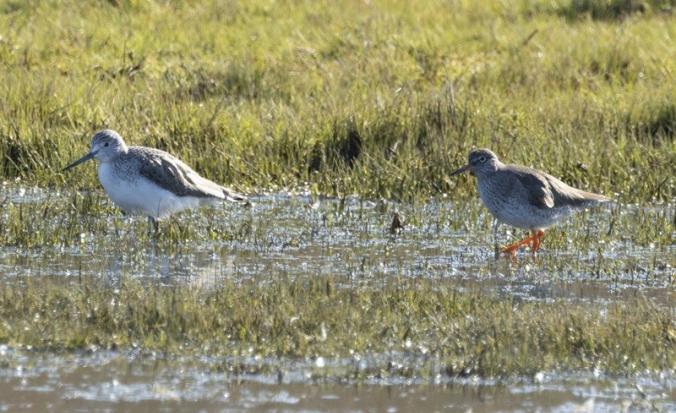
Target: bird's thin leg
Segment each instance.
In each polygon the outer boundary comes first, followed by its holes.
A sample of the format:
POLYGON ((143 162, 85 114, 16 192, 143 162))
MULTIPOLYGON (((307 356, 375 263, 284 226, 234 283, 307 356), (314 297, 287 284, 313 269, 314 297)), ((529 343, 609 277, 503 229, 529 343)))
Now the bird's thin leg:
POLYGON ((500 253, 500 248, 498 242, 498 236, 497 238, 499 222, 497 219, 494 219, 493 228, 494 247, 495 253, 495 257, 498 258, 500 253))
POLYGON ((542 238, 544 235, 544 231, 540 230, 536 230, 532 231, 532 237, 533 239, 531 247, 532 251, 532 254, 535 256, 537 252, 540 248, 542 238))
POLYGON ((154 217, 148 216, 149 229, 149 233, 152 235, 156 236, 158 232, 159 228, 159 226, 157 221, 154 217))
POLYGON ((536 235, 532 235, 528 237, 511 244, 503 248, 501 252, 506 253, 513 255, 514 255, 519 248, 525 245, 528 245, 532 243, 536 239, 536 235))
POLYGON ((136 225, 134 225, 134 219, 127 215, 124 215, 123 222, 126 228, 124 235, 126 237, 128 237, 133 234, 135 235, 135 229, 136 225))

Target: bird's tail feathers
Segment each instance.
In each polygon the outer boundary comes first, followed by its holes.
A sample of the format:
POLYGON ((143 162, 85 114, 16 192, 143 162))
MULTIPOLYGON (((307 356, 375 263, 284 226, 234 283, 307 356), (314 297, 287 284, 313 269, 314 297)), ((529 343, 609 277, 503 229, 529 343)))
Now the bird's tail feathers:
POLYGON ((250 203, 250 202, 247 197, 243 195, 230 190, 226 188, 222 188, 222 191, 225 197, 225 200, 232 202, 245 203, 250 203))
POLYGON ((586 191, 580 190, 578 188, 578 192, 575 197, 576 199, 574 203, 577 203, 581 207, 589 207, 600 204, 604 204, 612 201, 612 199, 603 195, 586 191))
POLYGON ((612 199, 604 195, 583 191, 586 198, 596 202, 603 203, 612 201, 612 199))

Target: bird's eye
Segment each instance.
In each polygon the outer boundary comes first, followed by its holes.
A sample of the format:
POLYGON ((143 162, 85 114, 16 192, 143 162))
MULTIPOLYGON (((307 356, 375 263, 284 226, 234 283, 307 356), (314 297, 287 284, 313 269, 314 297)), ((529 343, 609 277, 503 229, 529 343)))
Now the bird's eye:
POLYGON ((109 145, 109 143, 107 142, 103 145, 106 147, 110 146, 109 145))
POLYGON ((486 157, 485 156, 481 156, 479 159, 480 164, 481 163, 484 163, 486 161, 486 157))

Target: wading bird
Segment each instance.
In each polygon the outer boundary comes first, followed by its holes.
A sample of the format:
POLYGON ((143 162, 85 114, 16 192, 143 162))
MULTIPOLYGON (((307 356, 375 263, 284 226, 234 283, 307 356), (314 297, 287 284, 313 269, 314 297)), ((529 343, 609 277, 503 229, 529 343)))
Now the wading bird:
POLYGON ((139 146, 127 146, 122 138, 117 132, 107 129, 95 133, 92 139, 90 151, 84 156, 65 167, 64 172, 91 159, 99 160, 98 171, 99 181, 112 201, 126 213, 147 216, 154 229, 157 230, 157 220, 184 209, 217 204, 224 201, 246 201, 245 197, 236 193, 201 176, 180 160, 168 153, 157 149, 139 146))
POLYGON ((544 233, 544 229, 554 224, 575 210, 609 201, 607 197, 571 187, 555 177, 541 171, 518 165, 503 164, 493 152, 487 149, 477 149, 470 152, 467 164, 453 172, 452 176, 468 171, 477 178, 480 198, 486 207, 497 220, 515 227, 529 229, 532 235, 505 247, 501 251, 514 256, 519 247, 530 244, 534 255, 539 250, 544 233))

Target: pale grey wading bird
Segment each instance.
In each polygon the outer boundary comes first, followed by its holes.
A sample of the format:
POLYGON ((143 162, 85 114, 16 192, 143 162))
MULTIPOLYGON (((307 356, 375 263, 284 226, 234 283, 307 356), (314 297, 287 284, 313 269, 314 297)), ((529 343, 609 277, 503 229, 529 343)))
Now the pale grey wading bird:
POLYGON ((157 230, 157 220, 187 208, 193 208, 205 205, 215 205, 224 201, 245 202, 246 198, 201 176, 180 160, 168 153, 157 149, 138 146, 127 146, 121 136, 115 131, 109 129, 96 132, 93 136, 89 153, 65 167, 64 172, 91 159, 99 160, 98 171, 99 181, 112 201, 125 212, 134 215, 146 215, 154 229, 157 230))
POLYGON ((607 197, 575 188, 544 172, 523 166, 503 164, 493 152, 487 149, 477 149, 470 152, 467 164, 453 172, 452 176, 468 171, 477 178, 480 198, 485 206, 498 221, 516 227, 531 230, 530 236, 502 248, 502 252, 514 256, 517 250, 522 246, 530 244, 533 255, 539 250, 544 233, 544 229, 556 223, 577 209, 581 209, 611 200, 607 197))

